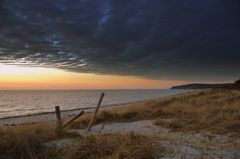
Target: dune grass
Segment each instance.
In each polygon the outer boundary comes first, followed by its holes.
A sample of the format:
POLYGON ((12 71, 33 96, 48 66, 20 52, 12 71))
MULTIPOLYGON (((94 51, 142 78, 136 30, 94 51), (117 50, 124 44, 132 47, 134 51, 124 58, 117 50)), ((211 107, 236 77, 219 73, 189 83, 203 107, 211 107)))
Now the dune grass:
POLYGON ((206 130, 211 131, 217 133, 229 133, 234 132, 240 134, 240 91, 232 90, 219 90, 213 89, 215 90, 207 90, 189 94, 175 98, 175 100, 168 105, 163 107, 160 107, 155 110, 157 115, 159 114, 158 118, 155 123, 155 124, 159 125, 163 125, 174 130, 186 131, 193 130, 198 131, 202 130, 206 130), (169 117, 173 119, 172 122, 165 123, 163 119, 164 115, 169 117))
POLYGON ((55 125, 50 123, 38 123, 40 124, 26 125, 22 125, 9 128, 4 130, 0 128, 0 159, 115 159, 155 159, 156 151, 158 154, 160 149, 156 150, 154 142, 152 138, 141 135, 137 135, 132 133, 128 134, 117 134, 101 135, 82 137, 73 133, 55 131, 55 125), (76 142, 77 143, 69 147, 63 149, 59 149, 56 147, 47 145, 48 142, 59 139, 64 138, 68 138, 70 137, 75 137, 76 142))
MULTIPOLYGON (((99 112, 95 124, 103 123, 116 122, 128 122, 132 121, 150 119, 155 120, 155 125, 163 126, 175 131, 199 131, 204 130, 211 131, 217 133, 225 133, 234 132, 240 134, 240 91, 235 90, 221 89, 209 89, 205 90, 197 91, 192 92, 165 98, 153 100, 149 100, 141 103, 134 104, 121 108, 113 108, 106 111, 99 112), (171 120, 164 120, 169 119, 171 120)), ((69 126, 72 128, 85 128, 91 117, 91 113, 83 115, 78 121, 69 126)))
POLYGON ((77 144, 73 145, 70 149, 66 151, 66 154, 65 159, 155 159, 157 155, 156 152, 163 151, 165 151, 161 148, 158 148, 158 151, 156 151, 157 147, 156 148, 154 144, 153 139, 141 135, 129 134, 111 134, 107 135, 104 135, 90 136, 80 139, 77 144))
POLYGON ((26 125, 22 125, 9 128, 4 130, 2 128, 0 131, 0 158, 3 159, 53 159, 57 157, 58 153, 53 148, 47 147, 44 146, 44 143, 54 140, 66 137, 73 137, 77 136, 76 134, 57 131, 55 131, 55 127, 54 124, 50 123, 37 123, 39 124, 26 125))
POLYGON ((77 138, 76 137, 77 143, 69 147, 62 149, 58 149, 55 147, 46 146, 45 143, 53 138, 56 138, 56 136, 46 136, 42 137, 34 134, 36 133, 28 133, 9 131, 3 134, 0 138, 0 158, 3 159, 155 159, 157 154, 164 150, 160 147, 156 148, 154 142, 152 138, 141 135, 129 134, 115 134, 90 136, 77 138))

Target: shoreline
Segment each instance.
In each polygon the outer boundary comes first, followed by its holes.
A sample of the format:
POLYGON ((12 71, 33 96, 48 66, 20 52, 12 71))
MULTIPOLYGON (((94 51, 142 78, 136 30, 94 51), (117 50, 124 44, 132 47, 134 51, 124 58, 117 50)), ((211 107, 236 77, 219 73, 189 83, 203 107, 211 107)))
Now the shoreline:
MULTIPOLYGON (((41 122, 56 122, 55 111, 51 111, 53 112, 43 112, 39 113, 31 114, 16 116, 12 116, 0 118, 0 127, 1 125, 6 126, 13 126, 25 124, 29 124, 41 122)), ((85 107, 81 108, 77 108, 68 110, 61 110, 61 112, 62 120, 64 121, 79 113, 80 111, 84 111, 85 113, 89 113, 94 111, 95 107, 85 107)), ((140 103, 146 101, 146 100, 142 100, 142 101, 131 102, 125 103, 120 103, 114 104, 104 105, 100 107, 100 111, 105 109, 109 109, 114 108, 127 106, 130 104, 135 104, 140 103)), ((150 99, 146 99, 148 100, 152 100, 150 99)))
MULTIPOLYGON (((56 118, 55 111, 53 111, 51 112, 43 112, 32 114, 23 115, 15 116, 4 117, 0 118, 0 126, 13 126, 26 124, 30 124, 42 122, 56 122, 56 118)), ((164 96, 160 96, 156 98, 151 98, 137 101, 124 103, 120 103, 104 105, 101 106, 99 111, 101 111, 105 109, 109 109, 114 108, 129 106, 131 104, 135 104, 150 100, 160 99, 162 98, 169 97, 177 95, 185 94, 186 93, 191 92, 191 90, 187 90, 186 92, 183 92, 172 95, 164 96)), ((90 113, 94 111, 95 107, 96 106, 92 107, 88 107, 78 108, 67 110, 61 110, 61 111, 62 120, 65 121, 72 117, 72 116, 77 115, 80 111, 84 111, 86 113, 90 113)), ((60 108, 61 109, 61 105, 60 108)), ((54 106, 53 109, 54 110, 54 106)))

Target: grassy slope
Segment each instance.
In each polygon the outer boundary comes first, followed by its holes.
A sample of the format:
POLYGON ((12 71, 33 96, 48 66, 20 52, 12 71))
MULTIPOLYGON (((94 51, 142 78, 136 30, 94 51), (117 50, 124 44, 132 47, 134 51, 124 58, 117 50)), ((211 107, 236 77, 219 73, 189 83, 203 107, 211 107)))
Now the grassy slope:
MULTIPOLYGON (((125 122, 148 119, 152 119, 155 120, 155 124, 169 128, 173 130, 182 131, 194 131, 206 130, 211 131, 217 133, 223 133, 234 132, 240 134, 240 91, 235 90, 219 89, 208 89, 174 96, 160 99, 146 101, 141 103, 136 104, 132 104, 127 107, 121 108, 114 108, 110 110, 101 112, 98 115, 95 124, 101 123, 116 122, 125 122), (170 120, 162 120, 164 119, 172 119, 170 120)), ((91 114, 86 114, 77 121, 70 126, 72 128, 85 128, 90 119, 91 114)))

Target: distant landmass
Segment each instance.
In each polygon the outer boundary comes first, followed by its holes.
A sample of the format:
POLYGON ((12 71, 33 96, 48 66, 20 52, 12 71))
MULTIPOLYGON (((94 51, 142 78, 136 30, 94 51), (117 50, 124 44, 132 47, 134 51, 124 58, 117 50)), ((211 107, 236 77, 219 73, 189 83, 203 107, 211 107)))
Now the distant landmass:
POLYGON ((227 87, 233 84, 229 83, 221 84, 208 84, 194 83, 195 84, 190 84, 184 85, 174 86, 170 88, 173 89, 200 89, 215 88, 222 88, 227 87))
POLYGON ((238 80, 233 83, 229 83, 215 84, 208 84, 196 83, 183 85, 175 86, 171 87, 171 89, 201 89, 216 88, 222 88, 235 89, 239 89, 240 87, 240 79, 238 80))

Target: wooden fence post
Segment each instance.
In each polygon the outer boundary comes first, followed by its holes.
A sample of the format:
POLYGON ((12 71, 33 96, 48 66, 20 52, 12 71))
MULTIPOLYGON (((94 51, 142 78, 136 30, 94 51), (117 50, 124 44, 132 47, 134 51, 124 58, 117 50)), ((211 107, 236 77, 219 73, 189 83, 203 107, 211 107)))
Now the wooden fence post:
POLYGON ((91 119, 87 128, 87 132, 90 131, 91 128, 93 124, 98 111, 100 107, 105 94, 106 93, 101 93, 101 95, 98 102, 95 110, 93 114, 91 119))
POLYGON ((58 106, 56 106, 55 109, 57 121, 56 126, 57 129, 62 129, 62 121, 61 116, 60 107, 58 106))

